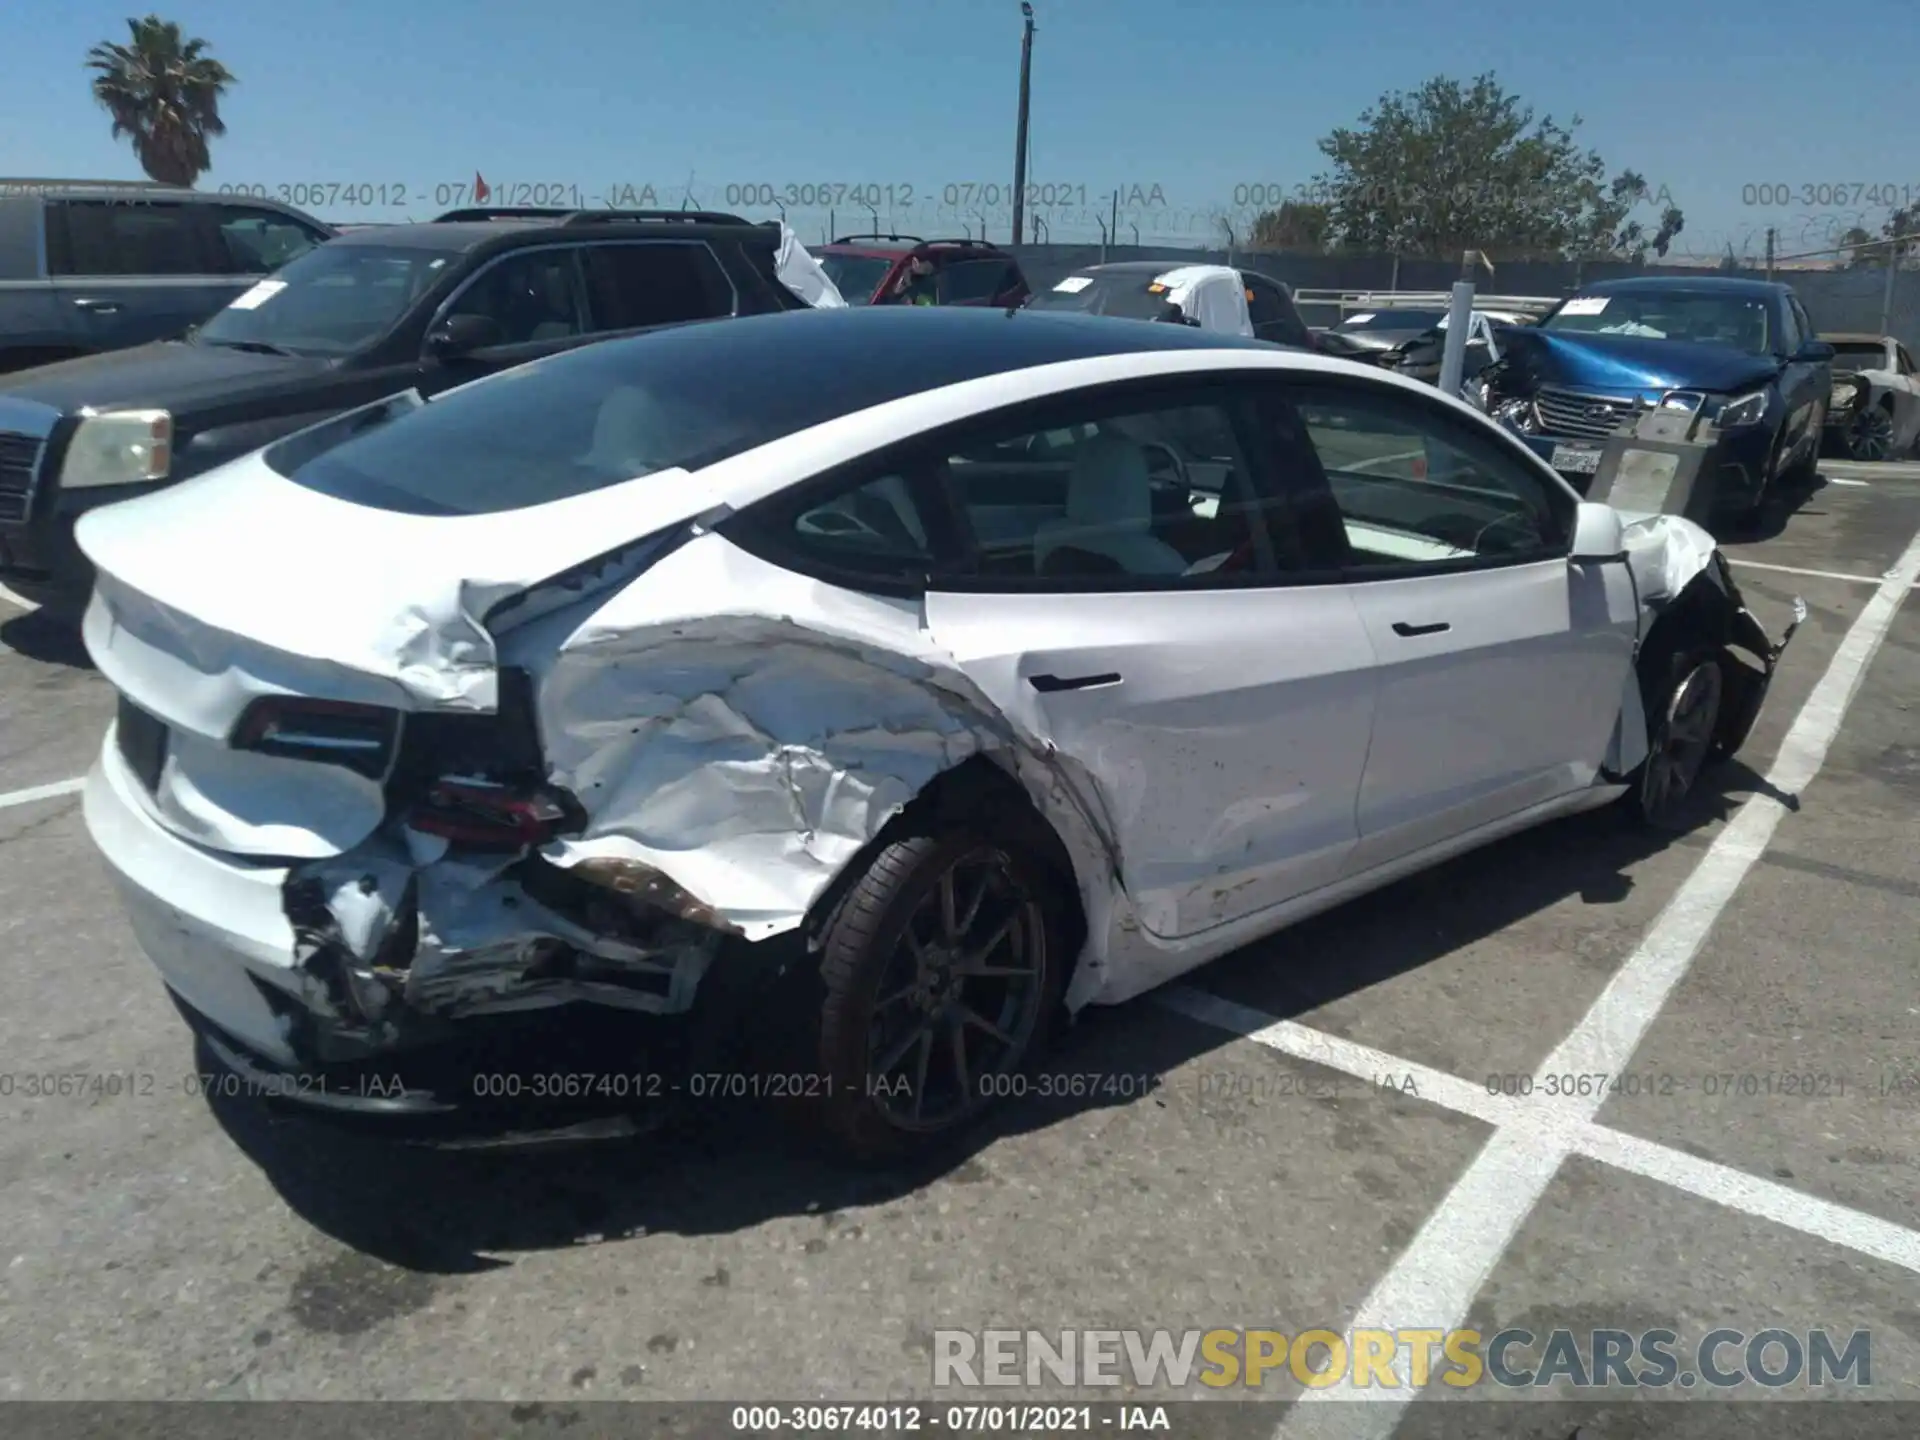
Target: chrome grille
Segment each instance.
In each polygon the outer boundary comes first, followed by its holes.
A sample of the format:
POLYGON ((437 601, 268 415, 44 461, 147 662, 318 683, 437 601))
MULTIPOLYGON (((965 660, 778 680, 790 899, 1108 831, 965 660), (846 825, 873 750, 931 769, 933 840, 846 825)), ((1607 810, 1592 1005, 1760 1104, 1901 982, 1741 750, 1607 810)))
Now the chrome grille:
POLYGON ((26 519, 34 487, 35 476, 44 444, 40 438, 15 432, 0 432, 0 522, 21 523, 26 519))
POLYGON ((1545 434, 1603 441, 1615 432, 1623 422, 1631 423, 1642 410, 1635 400, 1593 396, 1543 386, 1536 392, 1535 405, 1545 434))

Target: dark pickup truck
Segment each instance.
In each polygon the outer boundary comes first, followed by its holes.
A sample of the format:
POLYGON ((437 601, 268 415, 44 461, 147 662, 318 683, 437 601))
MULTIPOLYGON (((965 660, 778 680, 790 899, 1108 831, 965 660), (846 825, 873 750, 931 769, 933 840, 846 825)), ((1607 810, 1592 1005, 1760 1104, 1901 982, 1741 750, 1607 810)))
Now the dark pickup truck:
POLYGON ((175 337, 214 314, 260 279, 336 233, 316 218, 270 201, 212 195, 161 185, 68 185, 0 180, 0 373, 175 337))

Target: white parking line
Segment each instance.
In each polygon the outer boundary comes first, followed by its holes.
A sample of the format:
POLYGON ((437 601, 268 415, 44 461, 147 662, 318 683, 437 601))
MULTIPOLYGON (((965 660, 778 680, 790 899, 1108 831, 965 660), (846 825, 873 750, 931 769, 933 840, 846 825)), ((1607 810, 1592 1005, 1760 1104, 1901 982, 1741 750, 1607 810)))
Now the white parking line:
POLYGON ((1887 579, 1887 575, 1877 576, 1803 568, 1741 559, 1729 556, 1729 563, 1742 568, 1847 582, 1880 585, 1887 579))
POLYGON ((86 785, 85 776, 29 788, 0 794, 0 809, 15 807, 79 792, 86 785))
POLYGON ((1826 475, 1822 477, 1830 484, 1849 487, 1869 488, 1871 483, 1865 480, 1843 477, 1835 475, 1826 475))
POLYGON ((39 608, 36 603, 27 600, 4 586, 0 584, 0 600, 26 611, 31 612, 39 608))
MULTIPOLYGON (((1818 773, 1842 720, 1901 603, 1920 575, 1920 535, 1915 536, 1888 578, 1862 609, 1788 732, 1760 794, 1756 794, 1722 830, 1641 943, 1573 1031, 1540 1067, 1548 1073, 1622 1074, 1674 987, 1679 983, 1746 873, 1759 858, 1787 810, 1774 795, 1797 796, 1818 773)), ((1578 1150, 1605 1096, 1569 1098, 1541 1112, 1544 1124, 1500 1126, 1355 1315, 1351 1328, 1457 1327, 1565 1157, 1578 1150)), ((1279 1437, 1340 1435, 1345 1440, 1387 1440, 1416 1393, 1410 1386, 1358 1389, 1342 1384, 1306 1390, 1277 1433, 1279 1437), (1373 1402, 1352 1406, 1326 1404, 1338 1400, 1373 1402)))
MULTIPOLYGON (((1154 996, 1161 1007, 1234 1034, 1265 1047, 1375 1085, 1389 1079, 1394 1090, 1498 1127, 1531 1144, 1546 1152, 1559 1153, 1557 1138, 1566 1132, 1565 1110, 1559 1101, 1489 1093, 1483 1085, 1292 1021, 1282 1020, 1188 986, 1175 986, 1154 996)), ((1574 1130, 1570 1151, 1710 1201, 1920 1273, 1920 1232, 1634 1135, 1586 1121, 1574 1130)))

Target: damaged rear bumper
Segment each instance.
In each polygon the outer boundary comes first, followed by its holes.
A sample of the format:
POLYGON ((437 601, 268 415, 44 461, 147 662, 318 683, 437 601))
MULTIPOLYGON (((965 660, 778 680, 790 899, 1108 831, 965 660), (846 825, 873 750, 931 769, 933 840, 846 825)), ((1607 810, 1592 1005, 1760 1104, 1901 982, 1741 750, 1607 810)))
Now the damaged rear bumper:
MULTIPOLYGON (((84 789, 84 815, 135 934, 200 1043, 204 1088, 210 1098, 248 1099, 412 1138, 452 1142, 557 1137, 581 1131, 634 1134, 702 1093, 688 1078, 736 1035, 758 965, 772 949, 750 946, 722 983, 707 984, 675 1005, 574 1004, 574 985, 537 982, 490 1006, 494 982, 472 975, 483 1000, 415 1007, 397 998, 385 1016, 353 1002, 371 988, 363 969, 343 996, 341 980, 351 956, 316 953, 312 932, 295 923, 301 869, 281 863, 258 863, 204 849, 171 834, 146 813, 135 778, 110 733, 84 789)), ((515 890, 494 886, 484 891, 515 905, 515 890)), ((537 913, 543 908, 525 896, 518 906, 537 913)))

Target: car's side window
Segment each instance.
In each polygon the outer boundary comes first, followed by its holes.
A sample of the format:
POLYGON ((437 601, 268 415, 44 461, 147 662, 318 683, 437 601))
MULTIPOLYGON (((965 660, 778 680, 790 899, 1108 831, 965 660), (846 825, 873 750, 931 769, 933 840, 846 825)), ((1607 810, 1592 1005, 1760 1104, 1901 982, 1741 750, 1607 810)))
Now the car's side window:
POLYGON ((563 339, 584 333, 587 328, 580 307, 571 249, 557 248, 512 253, 495 262, 453 301, 450 316, 478 316, 492 322, 498 332, 491 345, 513 345, 563 339))
POLYGON ((1346 556, 1320 557, 1369 574, 1399 574, 1530 562, 1566 554, 1575 502, 1494 436, 1474 434, 1470 423, 1431 404, 1378 387, 1325 381, 1276 387, 1270 412, 1286 477, 1306 508, 1332 509, 1339 523, 1319 529, 1322 544, 1344 545, 1346 556))
POLYGON ((857 587, 865 581, 917 587, 935 567, 935 554, 927 523, 915 498, 916 489, 902 469, 889 469, 878 475, 868 472, 823 492, 812 488, 797 499, 778 503, 759 513, 736 535, 747 547, 774 560, 857 587))
POLYGON ((1899 345, 1897 349, 1898 373, 1911 376, 1917 372, 1912 356, 1904 345, 1899 345))
POLYGON ((1805 342, 1806 334, 1802 327, 1802 323, 1797 304, 1790 299, 1784 308, 1781 342, 1783 353, 1788 356, 1795 355, 1805 342))
POLYGON ((214 206, 209 209, 230 273, 263 275, 271 273, 324 240, 324 235, 276 212, 240 206, 214 206))
POLYGON ((610 243, 591 245, 582 251, 593 319, 592 330, 622 330, 731 316, 737 306, 734 290, 713 251, 703 243, 654 241, 639 243, 610 243))
POLYGON ((929 476, 944 494, 968 555, 959 585, 965 588, 1041 590, 1208 588, 1278 583, 1280 572, 1302 569, 1283 524, 1276 528, 1247 452, 1241 404, 1234 387, 1212 384, 1202 394, 1191 390, 1127 399, 1101 393, 980 425, 939 445, 927 456, 929 476))
POLYGON ((1015 268, 1006 259, 981 260, 952 261, 942 267, 939 274, 939 297, 942 304, 988 301, 1012 288, 1015 268))
POLYGON ((218 270, 205 252, 195 206, 144 201, 70 200, 49 204, 50 235, 49 262, 53 274, 87 278, 207 275, 218 270))

